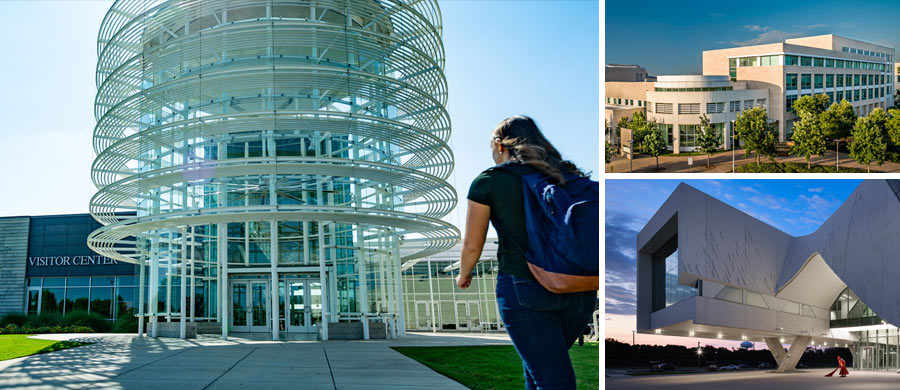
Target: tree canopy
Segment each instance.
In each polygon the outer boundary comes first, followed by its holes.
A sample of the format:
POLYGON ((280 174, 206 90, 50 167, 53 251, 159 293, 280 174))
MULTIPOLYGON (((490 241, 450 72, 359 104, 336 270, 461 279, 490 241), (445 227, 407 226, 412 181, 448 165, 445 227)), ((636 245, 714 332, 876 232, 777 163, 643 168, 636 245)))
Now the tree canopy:
POLYGON ((843 100, 839 103, 834 103, 826 110, 819 115, 819 120, 825 140, 831 140, 845 138, 849 136, 855 124, 857 117, 851 104, 847 100, 843 100))
POLYGON ((866 166, 867 172, 870 172, 870 167, 871 163, 875 162, 879 165, 883 164, 886 156, 887 144, 885 137, 886 130, 885 126, 888 120, 887 115, 882 109, 878 108, 867 116, 859 117, 851 134, 852 140, 849 146, 851 158, 866 166))
POLYGON ((826 149, 826 140, 817 116, 810 113, 806 113, 801 116, 799 121, 795 122, 793 130, 792 140, 794 144, 791 149, 791 153, 805 158, 807 162, 807 168, 809 169, 811 165, 811 155, 823 155, 826 149))
POLYGON ((761 107, 755 107, 739 113, 734 127, 736 138, 742 141, 746 150, 745 156, 752 152, 756 154, 757 165, 760 165, 760 158, 762 155, 770 157, 774 156, 777 142, 777 138, 772 124, 768 122, 768 117, 765 109, 761 107))

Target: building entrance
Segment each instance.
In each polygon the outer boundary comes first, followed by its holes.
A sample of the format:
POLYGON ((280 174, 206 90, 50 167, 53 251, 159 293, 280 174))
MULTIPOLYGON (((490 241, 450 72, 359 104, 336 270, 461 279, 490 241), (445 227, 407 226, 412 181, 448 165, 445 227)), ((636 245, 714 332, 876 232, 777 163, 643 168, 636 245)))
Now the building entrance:
POLYGON ((242 281, 234 280, 231 284, 231 295, 232 301, 231 310, 232 328, 234 332, 265 332, 270 330, 270 322, 268 312, 269 283, 265 281, 242 281))
POLYGON ((319 326, 322 320, 322 287, 319 279, 286 279, 287 298, 283 309, 287 316, 287 332, 299 332, 312 333, 317 332, 319 326))

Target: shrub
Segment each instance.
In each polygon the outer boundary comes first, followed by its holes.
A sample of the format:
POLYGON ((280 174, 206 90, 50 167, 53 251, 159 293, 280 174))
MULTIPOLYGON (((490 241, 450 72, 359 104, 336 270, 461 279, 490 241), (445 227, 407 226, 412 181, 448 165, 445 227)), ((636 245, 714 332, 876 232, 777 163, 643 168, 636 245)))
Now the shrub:
POLYGON ((137 333, 138 329, 138 319, 133 316, 121 316, 114 321, 112 332, 115 333, 137 333))
POLYGON ((48 327, 60 325, 62 320, 62 315, 59 313, 45 312, 38 315, 29 315, 24 325, 30 327, 35 328, 44 326, 48 326, 48 327))
POLYGON ((96 313, 84 311, 73 311, 73 312, 66 314, 62 321, 62 326, 79 326, 88 327, 97 332, 105 333, 110 331, 112 327, 110 322, 104 317, 96 313))
POLYGON ((23 326, 27 320, 27 318, 24 314, 18 313, 9 313, 0 318, 0 326, 4 326, 12 324, 19 326, 23 326))
POLYGON ((62 326, 58 325, 54 326, 41 326, 37 327, 23 326, 18 326, 14 324, 10 324, 0 328, 0 334, 31 334, 54 333, 93 333, 94 331, 90 327, 80 326, 62 326))
POLYGON ((763 163, 759 165, 752 163, 737 167, 736 171, 740 173, 837 173, 865 173, 865 169, 852 168, 846 167, 841 167, 839 172, 833 165, 813 165, 808 169, 805 163, 799 163, 789 162, 787 163, 763 163))

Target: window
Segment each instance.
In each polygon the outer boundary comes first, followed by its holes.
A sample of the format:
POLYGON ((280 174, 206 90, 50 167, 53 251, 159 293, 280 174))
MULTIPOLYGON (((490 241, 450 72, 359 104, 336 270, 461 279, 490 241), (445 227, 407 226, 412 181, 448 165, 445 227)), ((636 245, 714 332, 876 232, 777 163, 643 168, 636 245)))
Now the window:
POLYGON ((845 77, 845 83, 847 87, 851 87, 852 85, 852 75, 850 74, 846 74, 845 77))
POLYGON ((757 106, 765 108, 766 106, 766 99, 757 99, 756 104, 757 106))
POLYGON ((715 299, 722 300, 739 304, 743 304, 743 291, 732 287, 724 286, 715 297, 715 299))
POLYGON ((859 101, 860 99, 860 90, 856 89, 858 90, 854 90, 853 97, 854 95, 853 101, 859 101))
POLYGON ((753 107, 754 105, 754 100, 750 99, 751 100, 744 100, 744 108, 745 110, 753 107))
POLYGON ((814 66, 819 67, 824 67, 824 58, 814 58, 814 66))
POLYGON ((837 91, 836 96, 836 102, 841 102, 844 98, 844 92, 842 91, 837 91))
POLYGON ((696 145, 697 137, 700 132, 699 125, 679 125, 680 147, 695 147, 696 145))
POLYGON ((656 112, 660 114, 672 114, 673 112, 673 104, 671 103, 656 103, 655 106, 656 108, 656 112))
POLYGON ((729 74, 732 82, 737 80, 737 60, 736 58, 732 58, 730 59, 729 60, 729 74))
POLYGON ((740 112, 740 101, 730 101, 729 104, 729 112, 740 112))
POLYGON ((771 55, 769 56, 761 56, 760 61, 762 66, 774 66, 781 65, 780 61, 781 57, 780 55, 771 55))
POLYGON ((874 85, 875 83, 875 76, 871 74, 869 75, 868 76, 868 85, 874 85))
POLYGON ((821 88, 823 88, 823 75, 821 74, 815 74, 815 75, 814 79, 815 83, 814 87, 818 89, 821 88))
MULTIPOLYGON (((798 56, 794 55, 785 55, 784 57, 785 61, 784 65, 787 66, 794 66, 798 65, 798 56)), ((900 67, 898 67, 898 72, 900 72, 900 67)))
POLYGON ((739 62, 741 67, 749 67, 758 66, 759 61, 759 57, 743 57, 745 58, 740 58, 739 62))
POLYGON ((827 92, 828 97, 830 102, 834 102, 834 92, 828 91, 830 92, 827 92))
POLYGON ((800 65, 803 66, 807 67, 812 66, 812 58, 810 57, 800 57, 800 65))
POLYGON ((786 76, 785 85, 785 89, 788 90, 796 90, 797 88, 797 74, 789 73, 787 73, 786 76))
POLYGON ((854 74, 853 77, 854 82, 853 86, 859 86, 860 84, 860 75, 858 74, 854 74))
POLYGON ((845 66, 845 61, 843 60, 836 60, 835 62, 836 68, 844 68, 845 66))
POLYGON ((867 79, 866 75, 861 75, 861 85, 864 86, 869 85, 868 82, 868 77, 867 79))
POLYGON ((797 99, 797 95, 787 95, 785 105, 787 113, 788 112, 793 112, 793 104, 797 99))
POLYGON ((837 87, 843 87, 844 85, 844 77, 842 74, 838 74, 837 76, 836 74, 836 83, 837 87))
POLYGON ((829 74, 825 76, 825 80, 826 88, 833 88, 834 86, 834 76, 833 74, 829 74))
POLYGON ((769 308, 764 299, 762 295, 757 293, 753 293, 748 291, 746 293, 746 304, 752 306, 760 307, 761 308, 767 309, 769 308))
POLYGON ((678 114, 700 114, 700 103, 678 103, 678 114))
POLYGON ((832 68, 835 66, 835 60, 833 59, 825 59, 825 67, 832 68))
POLYGON ((706 111, 708 115, 709 114, 723 113, 725 104, 724 102, 717 102, 715 103, 707 103, 706 111))
POLYGON ((811 87, 811 75, 809 74, 802 74, 801 77, 801 89, 810 89, 811 87))
POLYGON ((668 307, 684 300, 698 295, 698 288, 678 284, 678 260, 677 237, 674 237, 665 244, 657 253, 653 255, 651 271, 652 275, 652 310, 655 311, 668 307))

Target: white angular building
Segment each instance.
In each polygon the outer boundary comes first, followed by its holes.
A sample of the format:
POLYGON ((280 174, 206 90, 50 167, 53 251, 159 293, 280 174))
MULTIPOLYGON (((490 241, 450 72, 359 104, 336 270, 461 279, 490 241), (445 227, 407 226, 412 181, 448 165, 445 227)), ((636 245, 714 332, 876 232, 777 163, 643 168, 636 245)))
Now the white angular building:
POLYGON ((793 370, 808 345, 851 347, 856 369, 897 370, 900 366, 900 338, 896 324, 900 324, 900 284, 895 282, 900 267, 900 180, 867 180, 862 182, 839 209, 814 233, 795 238, 682 182, 639 233, 637 239, 637 329, 640 333, 766 342, 778 363, 780 372, 793 370), (792 344, 786 355, 781 344, 792 344))

